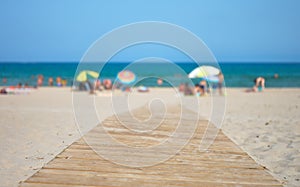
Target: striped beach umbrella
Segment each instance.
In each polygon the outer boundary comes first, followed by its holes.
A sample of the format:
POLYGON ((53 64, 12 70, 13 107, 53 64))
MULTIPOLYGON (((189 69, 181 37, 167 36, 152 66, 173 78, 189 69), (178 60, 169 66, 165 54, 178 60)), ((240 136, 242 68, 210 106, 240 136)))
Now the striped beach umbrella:
POLYGON ((119 72, 117 76, 118 80, 122 83, 125 84, 129 84, 135 81, 136 80, 136 76, 133 72, 126 70, 119 72))

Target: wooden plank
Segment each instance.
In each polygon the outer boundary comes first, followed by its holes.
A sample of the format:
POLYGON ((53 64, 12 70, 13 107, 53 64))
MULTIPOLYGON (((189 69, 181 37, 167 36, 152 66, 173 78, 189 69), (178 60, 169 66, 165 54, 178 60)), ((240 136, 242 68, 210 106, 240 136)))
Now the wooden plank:
MULTIPOLYGON (((47 164, 38 172, 19 185, 23 187, 35 186, 48 187, 63 186, 61 187, 74 186, 84 186, 88 187, 101 186, 210 186, 283 186, 267 172, 265 168, 259 165, 237 146, 226 136, 221 132, 219 132, 214 142, 206 152, 199 152, 199 144, 208 124, 207 121, 200 120, 196 130, 188 144, 178 153, 166 161, 153 166, 136 168, 119 165, 106 160, 97 154, 84 140, 86 137, 97 148, 97 143, 101 125, 105 128, 110 135, 119 141, 128 145, 138 147, 143 147, 154 146, 166 139, 170 137, 177 126, 176 120, 179 119, 179 109, 173 106, 161 125, 149 133, 143 132, 134 132, 121 124, 116 116, 110 117, 83 137, 71 145, 47 164)), ((107 145, 106 151, 117 158, 122 158, 124 154, 117 146, 111 145, 107 145)), ((144 107, 132 112, 140 119, 147 119, 148 114, 144 107)), ((142 151, 134 153, 138 158, 143 159, 149 158, 149 155, 144 155, 142 151)), ((122 118, 131 123, 130 114, 123 114, 122 118)), ((182 137, 187 137, 188 129, 183 129, 181 133, 182 137)), ((186 118, 182 121, 188 126, 193 120, 186 118)), ((167 150, 157 150, 158 152, 167 154, 167 150)), ((162 119, 155 119, 154 122, 160 122, 162 119)), ((133 125, 139 125, 135 121, 133 125)), ((211 128, 210 126, 210 130, 218 130, 211 128)), ((150 157, 156 157, 155 154, 150 157)))

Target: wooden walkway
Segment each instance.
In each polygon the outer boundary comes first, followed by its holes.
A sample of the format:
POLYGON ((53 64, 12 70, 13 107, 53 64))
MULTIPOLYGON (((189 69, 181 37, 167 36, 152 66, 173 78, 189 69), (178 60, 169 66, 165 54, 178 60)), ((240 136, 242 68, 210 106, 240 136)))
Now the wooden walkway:
MULTIPOLYGON (((147 167, 128 167, 113 163, 104 159, 92 150, 82 138, 75 142, 57 156, 39 171, 19 185, 23 187, 47 187, 60 186, 64 187, 77 186, 179 186, 265 186, 282 186, 280 182, 276 180, 267 172, 265 168, 259 165, 220 131, 214 142, 206 152, 199 152, 199 145, 203 134, 207 126, 207 121, 203 120, 199 122, 196 132, 188 143, 179 153, 162 163, 147 167)), ((119 141, 131 146, 140 147, 159 144, 163 140, 169 137, 176 128, 179 114, 179 110, 173 107, 164 118, 164 122, 151 133, 136 133, 129 130, 123 126, 115 116, 106 119, 102 124, 111 135, 111 136, 119 141)), ((146 109, 142 108, 133 112, 141 120, 149 117, 146 109)), ((92 137, 99 133, 99 125, 83 137, 92 137)), ((111 147, 110 151, 114 152, 121 157, 125 155, 116 148, 111 147)), ((189 123, 189 119, 183 119, 185 123, 189 123)), ((124 120, 128 114, 124 114, 122 119, 124 120)), ((143 155, 139 158, 143 159, 143 155)))

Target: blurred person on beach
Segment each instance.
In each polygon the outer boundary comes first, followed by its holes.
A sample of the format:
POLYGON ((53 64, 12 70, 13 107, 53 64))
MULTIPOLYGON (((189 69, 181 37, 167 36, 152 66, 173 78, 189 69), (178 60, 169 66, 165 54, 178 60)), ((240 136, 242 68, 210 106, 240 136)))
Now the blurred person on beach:
POLYGON ((80 82, 78 88, 80 91, 85 91, 86 89, 84 82, 80 82))
POLYGON ((29 84, 27 83, 25 83, 24 86, 25 90, 26 89, 30 88, 29 84))
POLYGON ((61 82, 63 87, 65 87, 67 84, 67 80, 66 79, 62 79, 62 81, 61 82))
POLYGON ((194 90, 195 95, 197 96, 201 96, 203 94, 203 90, 200 86, 200 84, 196 84, 194 90))
POLYGON ((206 94, 206 92, 207 84, 205 80, 201 80, 203 81, 200 81, 200 83, 195 85, 194 92, 195 95, 198 96, 205 96, 206 94))
POLYGON ((201 80, 199 84, 200 89, 202 90, 202 95, 201 93, 202 96, 209 92, 209 90, 207 86, 207 81, 205 80, 201 80))
POLYGON ((265 79, 262 77, 258 77, 254 79, 254 84, 253 91, 255 92, 259 91, 263 91, 265 88, 265 79))
POLYGON ((43 75, 38 75, 37 84, 38 88, 39 87, 43 85, 43 79, 44 79, 43 75))
POLYGON ((7 94, 6 88, 3 88, 0 90, 0 94, 7 94))
POLYGON ((185 82, 183 90, 184 95, 193 95, 193 91, 187 82, 186 84, 185 82))
POLYGON ((131 87, 127 86, 123 88, 122 91, 129 92, 131 92, 131 90, 132 92, 131 87))
POLYGON ((23 86, 21 82, 17 84, 19 85, 16 86, 16 88, 21 89, 23 86))
POLYGON ((251 89, 247 89, 246 92, 258 92, 258 91, 260 92, 264 90, 265 88, 265 79, 262 77, 258 77, 254 79, 254 85, 251 89))
POLYGON ((181 83, 178 88, 178 90, 179 92, 184 94, 185 95, 191 95, 195 94, 199 96, 201 96, 203 94, 204 90, 205 89, 201 89, 204 88, 199 85, 201 84, 196 84, 194 89, 191 88, 188 83, 181 83))
POLYGON ((180 91, 178 92, 184 92, 184 87, 185 87, 183 83, 182 82, 179 86, 178 90, 180 91))
POLYGON ((57 77, 56 79, 56 83, 58 87, 61 87, 62 86, 62 82, 60 81, 62 81, 61 77, 57 77))
POLYGON ((224 80, 224 76, 221 71, 218 75, 218 80, 219 78, 218 84, 219 94, 222 95, 223 95, 223 88, 224 80))
POLYGON ((113 88, 114 89, 121 89, 123 86, 123 84, 117 81, 115 83, 114 81, 113 88))
POLYGON ((101 85, 102 87, 101 81, 98 79, 96 79, 94 83, 95 90, 97 90, 102 91, 101 85))
POLYGON ((51 76, 48 80, 48 86, 53 86, 53 83, 54 81, 52 77, 51 76))
POLYGON ((157 80, 157 85, 160 86, 163 84, 163 80, 160 78, 158 79, 157 80))
POLYGON ((103 81, 104 89, 108 90, 112 89, 112 81, 110 79, 106 79, 104 80, 103 81))
POLYGON ((94 88, 91 82, 87 80, 86 82, 85 80, 85 85, 87 92, 88 90, 90 94, 94 94, 95 92, 94 93, 94 88))

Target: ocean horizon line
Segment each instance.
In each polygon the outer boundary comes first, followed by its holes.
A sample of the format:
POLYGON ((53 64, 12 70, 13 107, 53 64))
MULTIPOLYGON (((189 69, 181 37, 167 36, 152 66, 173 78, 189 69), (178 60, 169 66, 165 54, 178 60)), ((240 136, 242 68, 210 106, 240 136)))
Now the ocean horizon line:
MULTIPOLYGON (((300 61, 219 61, 216 63, 222 64, 300 64, 300 61)), ((0 64, 78 64, 81 62, 73 61, 0 61, 0 64)), ((124 61, 109 61, 107 62, 83 62, 86 63, 106 63, 123 64, 127 64, 132 63, 134 62, 124 61)), ((172 63, 179 64, 190 64, 195 63, 197 62, 189 61, 175 61, 172 63)), ((142 62, 145 63, 167 63, 165 62, 142 62)), ((200 62, 204 64, 206 63, 208 64, 212 63, 214 63, 216 62, 200 62)))

